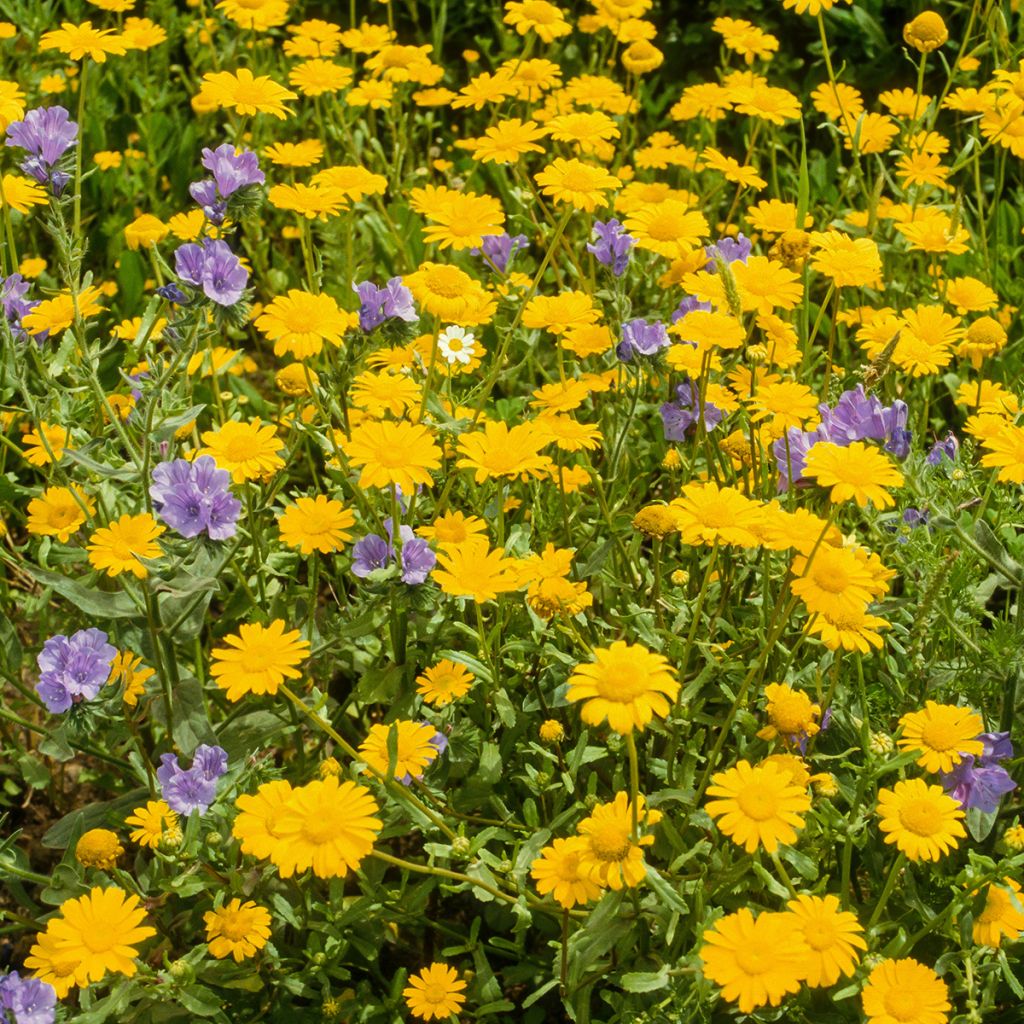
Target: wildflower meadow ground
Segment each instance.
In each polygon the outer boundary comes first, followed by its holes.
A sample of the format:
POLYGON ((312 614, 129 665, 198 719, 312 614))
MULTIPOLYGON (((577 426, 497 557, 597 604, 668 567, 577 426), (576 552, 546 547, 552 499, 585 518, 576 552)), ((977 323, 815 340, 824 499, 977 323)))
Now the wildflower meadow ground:
POLYGON ((407 1022, 1019 1024, 1024 1018, 1024 825, 1021 796, 1024 619, 1023 222, 1024 29, 1016 0, 506 0, 0 0, 0 734, 0 1024, 407 1022))

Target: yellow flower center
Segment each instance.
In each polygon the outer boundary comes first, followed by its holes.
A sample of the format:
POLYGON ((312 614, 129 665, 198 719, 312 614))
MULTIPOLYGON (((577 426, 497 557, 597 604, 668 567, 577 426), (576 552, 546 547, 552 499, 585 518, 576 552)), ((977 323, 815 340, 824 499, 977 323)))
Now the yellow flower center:
POLYGON ((793 735, 806 731, 810 716, 806 701, 798 695, 794 694, 773 701, 770 706, 769 713, 772 723, 779 732, 785 735, 793 735))
POLYGON ((836 561, 829 564, 815 564, 812 568, 812 578, 818 588, 829 593, 842 594, 849 586, 851 581, 849 574, 845 568, 836 561))
POLYGON ((746 785, 736 798, 740 808, 747 817, 756 821, 764 821, 773 817, 777 810, 777 796, 774 790, 764 784, 752 783, 746 785))
POLYGON ((261 674, 270 666, 274 664, 279 651, 280 640, 270 641, 260 638, 246 641, 246 647, 242 652, 237 664, 243 672, 254 675, 261 674))
POLYGON ((909 831, 919 836, 926 837, 934 835, 942 830, 944 823, 944 818, 940 809, 932 799, 923 798, 909 802, 899 809, 899 819, 902 825, 909 831))
POLYGON ((336 823, 329 815, 321 815, 307 817, 303 824, 300 835, 313 845, 321 845, 327 842, 337 834, 336 823))
POLYGON ((66 505, 51 508, 49 520, 52 525, 62 527, 70 524, 78 518, 80 511, 77 505, 66 505))
POLYGON ((913 989, 907 990, 892 988, 885 993, 884 1002, 887 1013, 898 1021, 911 1021, 919 1019, 920 1009, 920 993, 913 989))
POLYGON ((625 860, 631 848, 628 826, 615 822, 601 824, 589 837, 592 850, 596 856, 602 860, 610 862, 616 862, 625 860))
POLYGON ((773 970, 777 964, 777 956, 775 950, 762 948, 752 942, 736 951, 736 963, 744 974, 756 976, 773 970))
POLYGON ((976 920, 982 924, 992 924, 1002 919, 1012 908, 1010 897, 1005 889, 992 885, 988 890, 986 904, 983 911, 976 920))
POLYGON ((573 168, 563 175, 561 183, 562 188, 569 191, 583 193, 591 191, 595 186, 594 176, 585 168, 573 168))
POLYGON ((580 856, 576 853, 571 853, 563 856, 561 860, 557 863, 556 871, 559 879, 566 882, 576 882, 579 878, 579 870, 580 856))
POLYGON ((463 295, 465 288, 465 282, 458 268, 440 266, 433 269, 427 282, 427 286, 431 292, 444 298, 457 298, 463 295))
POLYGON ((427 985, 422 991, 423 999, 427 1002, 436 1005, 444 1004, 448 997, 448 990, 442 983, 433 983, 427 985))
POLYGON ((806 942, 813 950, 820 951, 832 948, 836 943, 836 932, 832 923, 824 920, 817 920, 803 924, 803 934, 806 942))
POLYGON ((935 751, 942 752, 952 750, 962 739, 955 727, 946 722, 933 720, 927 723, 921 730, 921 740, 926 746, 935 751))
POLYGON ((229 912, 221 916, 219 923, 219 928, 222 935, 229 940, 236 942, 245 938, 249 932, 249 926, 248 915, 241 912, 229 912))

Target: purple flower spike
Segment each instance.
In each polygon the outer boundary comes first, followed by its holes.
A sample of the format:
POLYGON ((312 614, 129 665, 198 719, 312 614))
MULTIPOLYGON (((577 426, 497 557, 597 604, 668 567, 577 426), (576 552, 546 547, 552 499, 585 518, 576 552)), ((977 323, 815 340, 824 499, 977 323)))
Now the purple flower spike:
POLYGON ((226 142, 214 150, 205 147, 202 152, 202 166, 212 173, 217 191, 223 199, 227 199, 235 192, 244 187, 265 183, 265 174, 260 170, 257 154, 249 149, 236 150, 235 146, 226 142))
POLYGON ((41 672, 36 691, 51 713, 63 713, 70 709, 72 705, 95 698, 109 677, 112 662, 118 650, 108 643, 108 635, 100 629, 92 628, 78 631, 70 636, 58 635, 46 640, 36 662, 41 672))
POLYGON ((56 991, 51 985, 38 979, 30 977, 22 978, 17 971, 0 977, 0 1024, 53 1024, 56 1016, 56 991))
POLYGON ((622 340, 616 350, 619 359, 624 362, 630 362, 634 356, 649 357, 671 344, 665 325, 658 321, 650 323, 641 317, 627 322, 622 327, 622 340))
POLYGON ((593 235, 597 237, 597 242, 587 244, 587 250, 595 256, 599 263, 610 268, 615 277, 620 277, 626 270, 630 260, 632 249, 636 242, 635 238, 628 234, 617 219, 612 219, 606 222, 595 221, 593 225, 593 235))

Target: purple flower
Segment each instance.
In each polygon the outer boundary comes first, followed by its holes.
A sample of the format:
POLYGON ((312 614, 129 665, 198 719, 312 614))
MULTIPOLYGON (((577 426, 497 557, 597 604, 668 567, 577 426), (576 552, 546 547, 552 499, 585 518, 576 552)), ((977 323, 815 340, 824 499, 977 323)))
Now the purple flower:
POLYGON ((249 274, 224 240, 204 240, 201 244, 185 243, 175 251, 175 272, 181 280, 196 288, 201 288, 206 297, 222 307, 233 306, 241 299, 248 282, 249 274))
POLYGON ((933 466, 939 466, 945 458, 955 463, 959 450, 959 441, 951 431, 943 440, 936 441, 926 457, 926 464, 933 466))
MULTIPOLYGON (((447 736, 435 728, 435 734, 427 741, 437 749, 439 755, 443 754, 447 749, 449 744, 447 736)), ((432 724, 426 722, 422 724, 432 724)))
POLYGON ((630 260, 631 250, 637 240, 628 234, 617 219, 612 219, 606 222, 595 221, 593 225, 593 234, 598 238, 597 242, 587 244, 587 250, 595 256, 599 263, 610 268, 614 276, 619 277, 624 273, 630 260))
POLYGON ((712 306, 710 302, 703 302, 692 296, 686 296, 679 303, 676 309, 671 315, 671 322, 676 323, 690 312, 699 311, 711 312, 712 306))
POLYGON ((370 281, 365 281, 352 286, 359 297, 361 304, 359 313, 360 327, 364 332, 369 333, 389 319, 400 319, 406 322, 418 321, 412 294, 402 283, 402 277, 394 277, 389 280, 384 288, 379 288, 370 281))
POLYGON ((649 322, 641 317, 627 322, 622 327, 622 340, 616 350, 619 359, 624 362, 630 362, 634 356, 650 357, 671 344, 665 325, 659 321, 649 322))
POLYGON ((977 738, 983 742, 983 752, 979 758, 969 755, 962 755, 962 759, 954 768, 952 772, 940 774, 942 784, 946 791, 968 809, 977 809, 986 813, 995 813, 1002 796, 1016 788, 1016 783, 998 762, 1013 757, 1013 748, 1008 732, 982 733, 977 738))
POLYGON ((155 290, 158 296, 173 304, 183 305, 188 303, 189 298, 183 290, 176 284, 172 282, 160 287, 155 290))
POLYGON ((810 432, 791 427, 787 431, 785 436, 775 440, 772 449, 780 475, 778 486, 779 492, 788 489, 791 480, 799 486, 803 481, 803 476, 806 466, 806 458, 810 448, 819 441, 833 441, 823 424, 815 430, 810 432))
POLYGON ((38 979, 29 977, 23 978, 15 971, 0 977, 0 1024, 54 1024, 56 1011, 56 991, 51 985, 38 979))
POLYGON ((192 765, 188 770, 182 769, 176 755, 168 754, 161 755, 161 766, 156 773, 161 789, 163 798, 174 811, 186 815, 194 811, 204 814, 216 797, 217 780, 227 771, 227 753, 222 747, 202 745, 196 748, 192 765))
MULTIPOLYGON (((360 578, 367 578, 375 570, 388 568, 396 558, 391 517, 384 521, 387 538, 372 534, 363 538, 353 546, 353 573, 360 578)), ((436 564, 436 556, 425 540, 416 536, 411 527, 402 524, 399 531, 402 546, 400 561, 402 582, 411 585, 419 585, 425 582, 430 572, 436 564)))
POLYGON ((735 238, 726 235, 716 243, 704 248, 708 259, 704 270, 713 273, 717 270, 717 262, 716 257, 726 264, 730 264, 737 261, 745 264, 751 252, 752 242, 741 233, 735 238))
POLYGON ((528 247, 528 241, 525 235, 511 236, 504 232, 497 235, 483 236, 481 246, 470 250, 472 255, 483 255, 490 264, 501 273, 505 274, 509 261, 515 252, 528 247))
POLYGON ((833 409, 824 403, 819 406, 822 422, 832 442, 844 447, 855 441, 868 440, 889 440, 888 449, 902 458, 909 454, 909 433, 906 429, 908 410, 907 404, 899 400, 886 408, 876 396, 867 396, 862 385, 858 385, 855 389, 844 391, 833 409))
MULTIPOLYGON (((688 379, 676 387, 676 400, 665 403, 660 407, 665 440, 675 442, 683 440, 689 428, 699 419, 699 391, 693 381, 688 379)), ((724 416, 724 412, 714 404, 705 400, 703 411, 705 428, 708 433, 719 424, 724 416)))
POLYGON ((222 540, 234 537, 241 504, 229 490, 230 474, 225 470, 219 469, 211 456, 200 456, 192 462, 182 459, 157 465, 153 471, 150 492, 156 513, 173 529, 186 538, 192 538, 205 531, 211 540, 222 540))
POLYGON ((217 191, 222 198, 227 199, 235 192, 244 187, 265 183, 265 174, 260 170, 257 154, 249 149, 236 150, 234 144, 224 143, 215 150, 204 148, 202 152, 202 166, 212 173, 217 191))
POLYGON ((222 224, 225 218, 228 203, 218 197, 216 182, 212 179, 203 179, 190 184, 189 191, 192 198, 201 206, 206 217, 210 222, 216 225, 222 224))
MULTIPOLYGON (((21 319, 38 305, 38 301, 26 301, 24 297, 30 288, 29 282, 25 281, 20 273, 15 273, 3 279, 0 283, 0 302, 3 308, 3 312, 15 336, 21 339, 27 338, 27 333, 21 325, 21 319)), ((36 335, 36 341, 44 341, 49 334, 49 330, 45 330, 36 335)))
POLYGON ((69 113, 64 107, 55 106, 47 108, 36 108, 27 112, 23 120, 12 122, 7 129, 6 145, 22 148, 31 155, 20 164, 22 170, 40 184, 51 184, 53 193, 59 196, 70 178, 66 173, 54 170, 54 166, 77 139, 78 125, 69 119, 69 113))
POLYGON ((117 649, 108 643, 108 635, 100 629, 91 628, 78 631, 71 636, 55 635, 45 642, 36 660, 41 673, 35 689, 51 713, 64 713, 74 704, 95 698, 109 677, 112 662, 117 653, 117 649))
MULTIPOLYGON (((401 551, 402 581, 410 585, 419 585, 425 582, 429 574, 435 566, 437 561, 436 556, 425 539, 412 536, 410 531, 410 537, 404 537, 401 551)), ((408 527, 403 527, 402 532, 408 529, 408 527)))
POLYGON ((918 509, 910 507, 905 510, 902 516, 903 522, 913 528, 919 525, 927 525, 930 515, 928 509, 918 509))
POLYGON ((393 556, 393 549, 385 539, 379 535, 371 534, 356 542, 352 549, 353 559, 352 572, 360 578, 367 578, 374 570, 386 568, 390 563, 393 556))

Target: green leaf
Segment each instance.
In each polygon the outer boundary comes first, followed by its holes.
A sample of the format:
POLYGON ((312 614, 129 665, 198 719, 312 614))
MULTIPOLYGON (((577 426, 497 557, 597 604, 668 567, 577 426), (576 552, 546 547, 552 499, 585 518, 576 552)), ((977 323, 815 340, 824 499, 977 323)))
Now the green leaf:
POLYGON ((966 824, 971 835, 976 842, 981 842, 990 834, 998 819, 998 810, 994 812, 985 812, 977 808, 968 808, 966 816, 966 824))
POLYGON ((176 1000, 186 1009, 199 1017, 211 1017, 217 1015, 220 1011, 222 1003, 222 998, 212 990, 201 985, 192 985, 181 988, 176 994, 176 1000))
POLYGON ((70 602, 81 611, 92 617, 104 619, 132 618, 142 614, 128 595, 123 592, 112 593, 94 589, 60 574, 41 569, 25 561, 21 568, 38 582, 51 589, 70 602))
POLYGON ((487 742, 482 745, 479 765, 476 777, 477 781, 487 785, 495 784, 501 776, 502 761, 499 746, 492 742, 487 742))
POLYGON ((100 803, 91 804, 86 807, 70 812, 53 825, 42 837, 42 846, 53 849, 63 849, 67 847, 72 837, 91 828, 107 825, 111 820, 122 819, 126 814, 146 801, 149 796, 149 791, 143 787, 138 787, 112 800, 100 803))
POLYGON ((657 972, 631 972, 623 975, 618 983, 626 992, 641 993, 657 991, 666 987, 669 983, 668 965, 666 963, 657 972))

